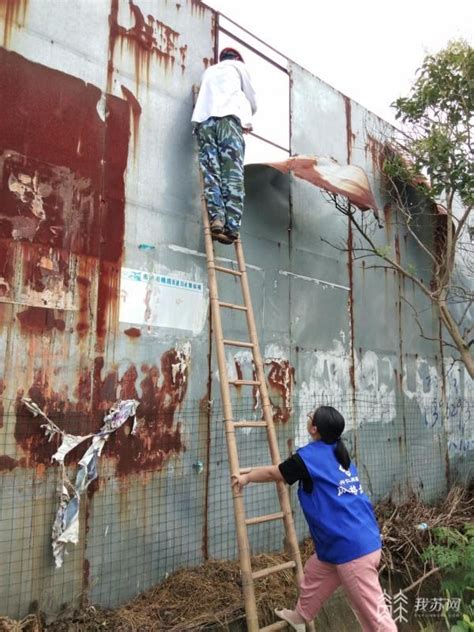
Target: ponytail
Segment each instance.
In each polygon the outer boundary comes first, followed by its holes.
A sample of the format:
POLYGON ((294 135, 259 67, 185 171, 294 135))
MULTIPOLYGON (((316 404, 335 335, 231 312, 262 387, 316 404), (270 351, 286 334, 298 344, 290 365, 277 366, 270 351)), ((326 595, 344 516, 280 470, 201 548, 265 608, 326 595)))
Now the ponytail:
POLYGON ((342 467, 347 470, 350 466, 351 460, 348 452, 343 441, 340 437, 344 430, 345 424, 344 418, 341 413, 331 406, 319 406, 315 412, 313 417, 312 424, 318 431, 322 441, 327 444, 333 445, 336 444, 335 449, 335 456, 342 467))
POLYGON ((350 467, 351 461, 349 454, 343 441, 340 437, 336 442, 335 455, 338 461, 346 471, 350 467))

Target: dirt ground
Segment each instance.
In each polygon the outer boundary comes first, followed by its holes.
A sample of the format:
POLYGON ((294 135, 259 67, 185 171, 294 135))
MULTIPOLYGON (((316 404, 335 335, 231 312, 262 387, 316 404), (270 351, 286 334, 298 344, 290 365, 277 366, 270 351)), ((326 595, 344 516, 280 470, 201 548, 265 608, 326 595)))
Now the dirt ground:
MULTIPOLYGON (((196 632, 200 630, 242 632, 246 629, 241 591, 240 570, 237 561, 210 560, 198 567, 173 572, 164 582, 153 587, 119 608, 107 610, 84 603, 81 609, 63 611, 52 621, 47 621, 42 613, 31 614, 19 622, 0 616, 0 632, 96 632, 103 631, 126 632, 196 632)), ((377 506, 377 514, 384 541, 381 575, 384 586, 393 597, 402 588, 407 591, 409 618, 413 623, 399 623, 400 632, 420 631, 437 632, 448 629, 443 622, 432 620, 423 622, 413 618, 415 598, 419 596, 428 597, 442 596, 439 586, 439 575, 428 573, 429 577, 425 580, 426 568, 420 559, 419 552, 428 544, 429 532, 416 530, 416 524, 424 522, 431 526, 448 526, 457 527, 474 520, 474 493, 462 488, 453 488, 445 499, 436 507, 429 507, 412 498, 402 505, 394 505, 389 502, 377 506)), ((275 621, 274 609, 293 605, 297 596, 293 573, 287 570, 258 581, 255 585, 260 626, 265 626, 275 621)), ((338 591, 327 603, 316 621, 318 632, 358 632, 360 627, 342 592, 338 591)), ((280 554, 262 554, 252 558, 252 568, 257 570, 287 561, 287 556, 280 554)), ((313 552, 313 543, 306 539, 301 548, 303 563, 313 552)))

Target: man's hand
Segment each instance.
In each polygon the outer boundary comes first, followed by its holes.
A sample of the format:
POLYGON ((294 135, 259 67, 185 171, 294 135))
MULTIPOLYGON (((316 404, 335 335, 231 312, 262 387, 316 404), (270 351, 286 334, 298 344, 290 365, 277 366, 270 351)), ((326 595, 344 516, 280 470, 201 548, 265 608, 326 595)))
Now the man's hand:
POLYGON ((250 482, 247 474, 242 474, 244 475, 232 476, 231 479, 231 484, 233 488, 237 493, 241 493, 243 489, 244 485, 245 486, 250 482))
POLYGON ((252 128, 251 127, 245 128, 246 127, 242 128, 243 134, 249 134, 252 130, 252 128))

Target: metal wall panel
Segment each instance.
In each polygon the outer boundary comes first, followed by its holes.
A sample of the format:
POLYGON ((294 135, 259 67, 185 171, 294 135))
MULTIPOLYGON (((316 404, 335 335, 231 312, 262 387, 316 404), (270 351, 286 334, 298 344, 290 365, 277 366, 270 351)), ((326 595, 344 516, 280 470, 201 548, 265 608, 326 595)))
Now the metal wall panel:
MULTIPOLYGON (((233 557, 236 549, 217 370, 212 347, 195 144, 191 134, 192 88, 214 56, 216 15, 197 1, 115 0, 62 1, 18 0, 0 5, 4 28, 0 73, 0 93, 6 114, 0 126, 0 278, 0 413, 0 558, 0 611, 11 616, 24 615, 33 600, 50 615, 85 596, 104 606, 118 605, 180 567, 197 564, 209 557, 233 557), (84 434, 99 429, 105 411, 118 397, 139 399, 141 424, 135 437, 125 426, 110 439, 102 456, 99 479, 83 499, 79 545, 71 549, 62 569, 54 570, 49 538, 57 504, 58 469, 49 462, 56 445, 47 443, 38 421, 26 413, 18 399, 28 394, 67 432, 84 434)), ((282 457, 306 441, 306 414, 322 401, 340 407, 348 422, 347 440, 358 462, 366 488, 375 500, 389 493, 404 495, 411 486, 431 500, 445 491, 450 465, 463 475, 471 475, 473 382, 430 342, 419 338, 404 298, 418 306, 426 332, 436 333, 439 324, 420 293, 388 272, 370 269, 370 262, 355 261, 326 242, 352 249, 356 241, 346 222, 319 189, 262 165, 246 166, 246 203, 242 233, 258 330, 268 378, 282 457)), ((291 62, 291 153, 327 155, 366 169, 380 210, 386 204, 377 172, 385 123, 291 62)), ((429 272, 429 267, 386 209, 383 228, 374 228, 377 243, 391 242, 401 258, 429 272)), ((260 430, 249 429, 239 439, 244 466, 268 464, 267 442, 260 430)), ((270 523, 252 529, 251 544, 255 553, 281 548, 283 534, 270 523)), ((251 388, 242 387, 233 395, 236 419, 259 418, 259 402, 251 388)), ((276 500, 269 488, 256 486, 245 493, 249 514, 274 511, 276 500)), ((251 355, 230 349, 227 355, 230 375, 252 378, 251 355)), ((248 335, 242 313, 225 316, 225 333, 230 338, 244 339, 248 335)), ((220 285, 223 300, 239 301, 236 280, 224 278, 220 285)), ((218 260, 234 266, 232 249, 217 245, 218 260)), ((73 476, 80 453, 74 451, 67 470, 73 476)), ((300 511, 295 514, 300 536, 307 531, 300 511)))
MULTIPOLYGON (((96 604, 115 605, 148 587, 175 568, 201 562, 205 553, 206 479, 194 465, 207 459, 209 417, 199 400, 208 399, 208 301, 194 141, 191 134, 192 88, 214 55, 215 15, 196 2, 175 3, 116 0, 66 3, 18 2, 19 11, 7 14, 4 43, 9 52, 2 50, 3 88, 8 87, 7 117, 2 136, 3 196, 14 209, 9 178, 29 177, 28 186, 35 189, 34 173, 40 169, 43 196, 47 220, 40 226, 8 218, 2 222, 2 272, 9 289, 2 297, 2 383, 4 420, 2 511, 2 556, 9 570, 9 591, 2 591, 1 613, 21 615, 35 599, 45 612, 55 612, 65 603, 76 603, 86 592, 96 604), (30 395, 62 427, 73 433, 98 429, 105 410, 118 397, 139 399, 144 423, 134 439, 123 428, 110 441, 103 456, 100 481, 83 500, 80 540, 59 571, 54 569, 50 549, 50 533, 56 507, 57 469, 49 462, 55 446, 47 446, 39 422, 27 416, 16 401, 17 393, 30 395), (163 278, 194 287, 193 297, 161 283, 163 278), (182 316, 178 301, 195 309, 196 318, 182 316), (64 213, 58 220, 54 210, 59 202, 64 213)), ((72 475, 79 456, 74 454, 70 470, 72 475)))

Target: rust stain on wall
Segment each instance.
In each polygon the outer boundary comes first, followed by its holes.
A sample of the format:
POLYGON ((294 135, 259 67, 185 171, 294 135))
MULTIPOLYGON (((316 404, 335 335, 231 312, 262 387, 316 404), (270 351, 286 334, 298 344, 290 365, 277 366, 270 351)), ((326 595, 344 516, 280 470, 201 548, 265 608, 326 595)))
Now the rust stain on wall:
POLYGON ((131 338, 137 338, 141 336, 141 330, 135 327, 131 327, 125 330, 124 329, 124 334, 131 338))
POLYGON ((184 45, 179 48, 179 52, 181 60, 181 67, 183 74, 186 68, 186 58, 188 46, 184 45))
POLYGON ((0 239, 0 299, 7 298, 10 296, 11 288, 11 284, 14 272, 13 263, 13 259, 15 247, 9 240, 0 239))
POLYGON ((383 208, 384 216, 384 226, 388 243, 391 243, 393 235, 393 211, 391 203, 386 203, 383 208))
POLYGON ((17 467, 20 467, 24 465, 24 460, 18 460, 11 457, 7 455, 0 455, 0 472, 5 471, 11 471, 17 467))
POLYGON ((292 412, 292 398, 295 372, 294 367, 291 366, 288 360, 280 359, 267 359, 264 364, 270 367, 267 378, 268 383, 270 400, 273 408, 273 421, 287 423, 290 417, 292 412))
MULTIPOLYGON (((77 401, 72 400, 66 383, 59 392, 51 387, 47 374, 41 369, 35 371, 33 382, 26 393, 20 388, 17 395, 14 438, 26 456, 19 461, 3 459, 4 469, 16 467, 51 466, 51 458, 58 447, 58 440, 48 441, 41 426, 42 420, 31 415, 20 401, 26 395, 36 402, 55 423, 72 434, 86 435, 99 429, 103 421, 104 414, 117 399, 137 399, 140 403, 137 412, 140 424, 136 435, 130 437, 130 426, 126 425, 115 433, 108 442, 103 455, 114 458, 118 475, 160 470, 170 457, 185 450, 181 433, 181 423, 174 418, 184 402, 188 383, 189 359, 185 353, 176 349, 170 349, 161 355, 160 366, 143 364, 139 372, 132 363, 120 378, 117 368, 112 367, 104 373, 104 361, 102 357, 96 358, 93 376, 87 368, 80 371, 77 386, 73 394, 77 401)), ((77 463, 88 446, 79 446, 68 454, 65 463, 77 463)))
POLYGON ((346 135, 347 157, 347 163, 350 164, 352 155, 352 145, 356 135, 352 133, 351 102, 350 98, 344 95, 345 110, 346 124, 346 135))
POLYGON ((141 402, 136 413, 141 422, 135 436, 129 436, 129 428, 124 426, 113 435, 108 443, 107 455, 114 457, 117 462, 117 475, 126 475, 130 473, 140 473, 159 470, 171 456, 176 455, 185 450, 182 438, 180 422, 175 420, 175 415, 180 409, 186 394, 188 382, 188 357, 182 352, 175 349, 167 350, 161 357, 160 369, 154 365, 143 364, 141 368, 140 395, 135 383, 139 378, 138 370, 132 363, 118 384, 121 398, 134 398, 141 402))
POLYGON ((121 85, 121 90, 124 97, 129 104, 132 121, 133 139, 133 143, 134 155, 136 156, 138 146, 139 136, 139 128, 140 118, 142 111, 141 105, 133 93, 125 87, 126 86, 121 85))
POLYGON ((197 13, 200 17, 203 16, 208 8, 204 3, 199 0, 187 0, 191 5, 191 9, 193 13, 197 13))
POLYGON ((63 417, 69 406, 67 401, 59 393, 53 392, 42 370, 37 370, 34 376, 33 383, 26 393, 20 388, 17 393, 16 412, 16 422, 14 432, 14 438, 25 454, 23 461, 24 467, 33 467, 39 465, 50 465, 52 456, 58 447, 58 442, 56 437, 49 443, 41 426, 42 418, 34 418, 21 401, 22 397, 26 395, 32 399, 52 418, 56 421, 63 417))
POLYGON ((76 279, 78 300, 78 312, 76 320, 76 329, 79 340, 82 340, 87 334, 90 328, 90 307, 92 299, 91 292, 91 276, 87 272, 92 273, 94 270, 88 270, 88 263, 87 259, 81 259, 81 267, 85 269, 79 269, 76 279))
POLYGON ((367 133, 367 141, 365 145, 365 154, 369 153, 374 171, 380 170, 382 172, 383 168, 386 152, 383 143, 371 135, 367 133))
POLYGON ((25 27, 27 10, 28 8, 29 0, 0 0, 0 22, 3 22, 3 45, 6 49, 9 44, 13 25, 17 25, 21 27, 25 27))
POLYGON ((5 390, 5 383, 3 378, 0 378, 0 429, 3 428, 4 422, 4 412, 3 393, 5 390))
MULTIPOLYGON (((128 104, 124 101, 108 95, 105 99, 106 117, 103 121, 97 108, 103 97, 99 89, 63 73, 30 62, 16 54, 0 50, 0 84, 5 114, 0 121, 0 256, 4 281, 9 284, 14 280, 6 262, 7 254, 16 253, 21 265, 15 293, 21 302, 34 308, 78 310, 79 315, 76 325, 79 337, 85 336, 95 310, 86 287, 94 277, 98 284, 96 331, 98 348, 103 347, 106 330, 116 326, 124 229, 124 174, 128 152, 128 104)), ((63 327, 55 315, 41 313, 32 309, 18 317, 24 331, 63 327)))
POLYGON ((55 328, 59 331, 64 331, 65 327, 65 323, 64 319, 55 317, 55 310, 38 307, 29 307, 26 309, 17 313, 16 317, 20 323, 22 333, 26 333, 41 334, 47 331, 50 331, 55 328))
POLYGON ((78 381, 73 393, 76 400, 76 411, 79 413, 89 413, 91 408, 92 390, 92 377, 90 369, 86 368, 81 368, 78 373, 78 381))
POLYGON ((356 388, 355 379, 355 367, 356 363, 355 352, 355 329, 354 306, 354 293, 353 252, 353 231, 352 224, 349 220, 348 225, 348 239, 347 241, 348 257, 347 263, 348 267, 349 287, 348 300, 349 324, 350 328, 349 332, 350 344, 350 354, 351 360, 349 370, 350 381, 353 391, 354 397, 356 388))
MULTIPOLYGON (((243 378, 243 373, 241 364, 239 360, 235 359, 234 358, 234 362, 236 373, 236 379, 238 380, 242 380, 243 378)), ((237 390, 237 392, 240 392, 242 387, 239 385, 234 386, 237 390)))
MULTIPOLYGON (((178 51, 185 50, 186 46, 179 43, 180 33, 151 15, 145 17, 140 9, 133 1, 129 0, 130 14, 134 23, 132 27, 127 28, 119 24, 119 7, 118 0, 111 0, 111 9, 109 17, 109 53, 107 91, 111 91, 114 66, 114 57, 117 41, 122 53, 124 46, 132 53, 134 60, 136 89, 137 93, 144 74, 147 86, 150 80, 150 66, 153 59, 166 69, 173 68, 178 51)), ((185 70, 185 56, 180 52, 182 70, 185 70)))
MULTIPOLYGON (((108 334, 118 329, 119 288, 124 236, 124 173, 127 163, 129 131, 129 106, 125 100, 103 95, 99 89, 68 75, 31 62, 14 53, 0 49, 0 90, 4 114, 0 120, 0 295, 2 302, 21 303, 15 318, 25 343, 27 362, 21 369, 24 376, 18 386, 14 438, 25 453, 24 466, 49 465, 56 446, 46 442, 39 421, 25 411, 19 399, 27 394, 60 425, 67 419, 68 431, 75 434, 85 434, 98 428, 101 421, 91 415, 92 366, 87 366, 91 343, 100 352, 105 346, 108 334), (67 322, 77 334, 78 342, 88 341, 72 367, 64 333, 67 322), (55 351, 53 369, 44 362, 48 336, 55 351)), ((20 368, 18 358, 6 356, 5 371, 17 372, 20 368)))

